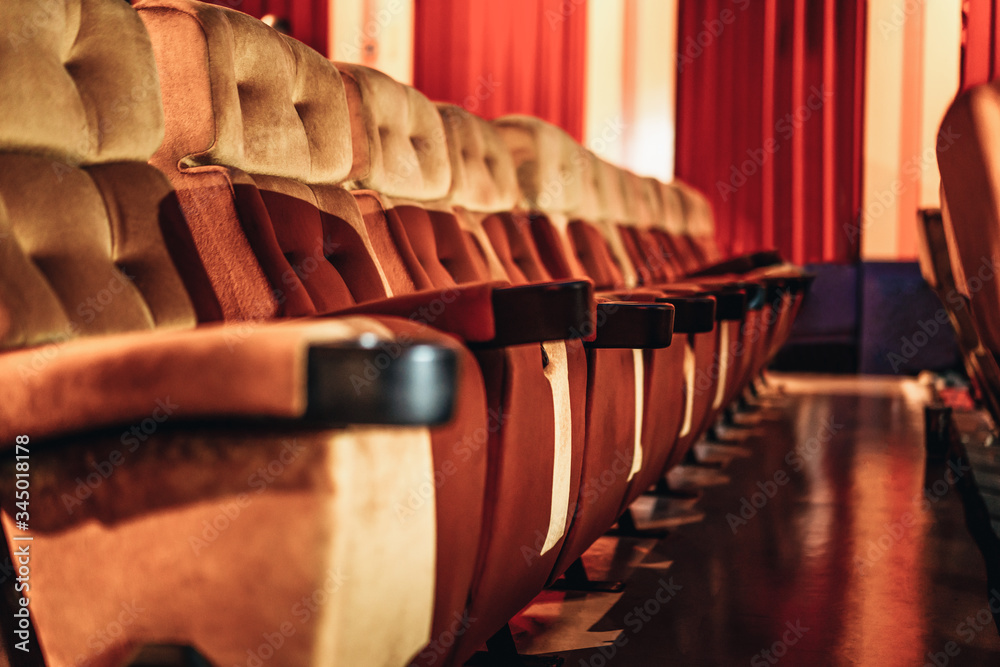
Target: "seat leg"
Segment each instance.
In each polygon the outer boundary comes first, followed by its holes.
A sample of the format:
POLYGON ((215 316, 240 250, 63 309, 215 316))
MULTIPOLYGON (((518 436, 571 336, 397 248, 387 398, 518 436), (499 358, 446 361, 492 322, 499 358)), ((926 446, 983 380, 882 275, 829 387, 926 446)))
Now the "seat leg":
POLYGON ((697 458, 693 447, 686 452, 683 462, 683 465, 692 467, 717 470, 722 469, 724 463, 717 461, 703 461, 697 458))
POLYGON ((148 645, 140 650, 137 656, 129 663, 129 667, 212 667, 211 663, 194 648, 190 646, 170 645, 148 645))
POLYGON ((661 477, 652 490, 647 492, 647 495, 651 495, 657 497, 685 501, 694 501, 699 500, 702 496, 702 491, 699 489, 675 489, 671 487, 665 477, 661 477))
POLYGON ((624 589, 624 582, 609 580, 594 580, 590 579, 581 558, 577 558, 567 569, 561 578, 552 583, 549 589, 559 591, 568 591, 588 593, 595 592, 609 592, 613 593, 620 592, 624 589))
POLYGON ((642 529, 638 527, 631 509, 629 508, 619 517, 616 528, 607 533, 611 536, 659 540, 665 538, 670 533, 665 529, 642 529))
POLYGON ((564 658, 556 656, 526 656, 518 654, 513 638, 509 623, 486 641, 487 651, 476 653, 470 660, 465 663, 466 667, 562 667, 564 663, 564 658))

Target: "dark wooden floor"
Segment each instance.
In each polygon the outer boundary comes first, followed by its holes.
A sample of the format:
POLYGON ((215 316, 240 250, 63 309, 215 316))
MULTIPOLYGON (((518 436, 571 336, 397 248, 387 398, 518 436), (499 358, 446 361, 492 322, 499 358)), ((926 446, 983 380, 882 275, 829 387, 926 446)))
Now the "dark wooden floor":
MULTIPOLYGON (((660 542, 604 538, 586 559, 593 570, 628 575, 626 593, 585 596, 545 593, 512 624, 520 647, 530 653, 559 652, 570 666, 739 665, 873 665, 878 667, 936 665, 1000 665, 1000 640, 989 612, 984 562, 964 526, 961 502, 954 487, 955 472, 942 465, 925 466, 923 450, 923 390, 913 381, 872 378, 831 378, 775 375, 765 406, 749 419, 750 428, 727 432, 742 445, 727 450, 726 484, 705 488, 695 508, 705 519, 678 528, 660 542)), ((668 511, 662 504, 651 509, 654 519, 668 511)))

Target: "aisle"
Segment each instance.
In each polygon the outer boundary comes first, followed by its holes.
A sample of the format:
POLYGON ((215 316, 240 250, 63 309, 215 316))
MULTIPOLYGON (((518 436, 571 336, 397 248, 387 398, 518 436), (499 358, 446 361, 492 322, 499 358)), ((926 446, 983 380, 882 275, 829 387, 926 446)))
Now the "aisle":
POLYGON ((922 389, 912 381, 878 378, 844 378, 774 375, 766 407, 753 416, 739 443, 752 455, 732 458, 724 472, 730 483, 706 488, 696 508, 706 515, 703 521, 680 527, 659 543, 624 540, 603 543, 605 565, 632 563, 625 594, 562 599, 548 594, 544 607, 528 608, 516 627, 520 645, 532 652, 557 649, 569 665, 644 667, 666 665, 872 665, 880 667, 935 665, 1000 665, 1000 640, 988 614, 984 564, 963 524, 962 506, 953 486, 958 471, 923 464, 922 389))

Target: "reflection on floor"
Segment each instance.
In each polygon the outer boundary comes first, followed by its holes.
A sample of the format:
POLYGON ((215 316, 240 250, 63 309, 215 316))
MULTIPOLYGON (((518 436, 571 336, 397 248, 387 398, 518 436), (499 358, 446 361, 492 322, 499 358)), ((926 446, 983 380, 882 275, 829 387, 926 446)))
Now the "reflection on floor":
POLYGON ((724 470, 683 469, 673 474, 672 484, 706 485, 700 499, 683 507, 645 499, 635 509, 642 520, 676 525, 704 513, 704 520, 677 527, 662 541, 604 538, 584 557, 593 578, 626 578, 627 588, 620 594, 544 593, 511 624, 520 649, 526 653, 559 653, 569 666, 738 665, 876 665, 880 667, 934 665, 1000 665, 1000 639, 989 613, 984 562, 965 528, 955 481, 965 471, 924 462, 922 408, 928 396, 914 380, 773 374, 761 408, 740 418, 740 426, 722 434, 736 445, 701 447, 701 457, 726 459, 724 470))

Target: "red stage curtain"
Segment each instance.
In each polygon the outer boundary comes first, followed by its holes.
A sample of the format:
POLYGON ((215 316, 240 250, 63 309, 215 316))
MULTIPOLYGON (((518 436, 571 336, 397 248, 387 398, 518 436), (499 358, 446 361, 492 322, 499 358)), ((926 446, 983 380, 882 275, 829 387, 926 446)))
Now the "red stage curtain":
POLYGON ((679 26, 677 140, 676 175, 702 190, 712 201, 716 217, 718 243, 724 254, 738 254, 764 248, 775 248, 795 264, 856 261, 860 249, 861 171, 865 19, 863 4, 838 0, 681 0, 679 26))
POLYGON ((505 0, 501 1, 437 0, 418 0, 415 9, 415 43, 414 86, 433 100, 455 103, 483 117, 490 118, 512 113, 532 114, 562 127, 578 140, 582 139, 586 48, 586 0, 505 0))
POLYGON ((1000 77, 1000 45, 997 40, 1000 29, 1000 11, 998 11, 998 0, 966 0, 963 4, 963 36, 961 86, 962 90, 1000 77))
POLYGON ((258 18, 270 13, 287 19, 291 25, 292 36, 313 48, 321 54, 328 55, 328 24, 329 0, 204 0, 213 4, 238 10, 258 18))

